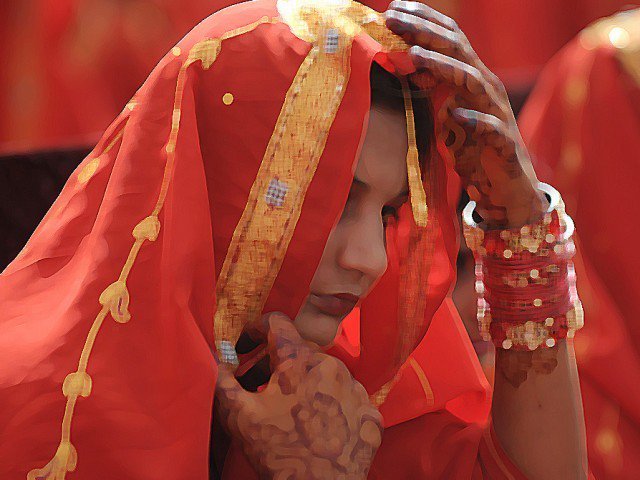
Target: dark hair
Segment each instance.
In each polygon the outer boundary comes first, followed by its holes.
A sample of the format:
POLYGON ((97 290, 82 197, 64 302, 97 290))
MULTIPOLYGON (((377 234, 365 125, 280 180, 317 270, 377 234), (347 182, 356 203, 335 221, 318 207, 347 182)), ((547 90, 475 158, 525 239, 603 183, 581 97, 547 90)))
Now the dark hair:
MULTIPOLYGON (((371 104, 384 107, 405 113, 404 99, 401 82, 398 78, 374 62, 370 73, 371 95, 371 104)), ((432 141, 433 127, 433 117, 429 101, 424 94, 410 83, 412 94, 412 103, 414 115, 416 132, 416 141, 423 172, 428 165, 432 141)))

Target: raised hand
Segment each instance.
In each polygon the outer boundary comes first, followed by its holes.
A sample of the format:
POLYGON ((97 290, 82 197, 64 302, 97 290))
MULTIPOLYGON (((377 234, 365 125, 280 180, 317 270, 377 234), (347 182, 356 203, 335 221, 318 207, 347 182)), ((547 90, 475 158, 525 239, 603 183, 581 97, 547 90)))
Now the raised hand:
POLYGON ((239 440, 247 456, 263 478, 274 479, 333 479, 356 480, 365 479, 382 437, 381 415, 369 401, 366 389, 355 380, 342 362, 321 352, 318 347, 302 339, 289 319, 281 314, 271 314, 269 319, 268 350, 270 356, 272 376, 266 387, 257 394, 245 391, 225 365, 220 364, 216 394, 219 404, 218 414, 234 438, 239 440))
POLYGON ((437 114, 436 121, 444 125, 440 133, 455 162, 455 166, 471 198, 478 203, 478 210, 485 220, 494 227, 518 226, 536 220, 544 209, 544 200, 534 187, 537 183, 527 150, 522 140, 504 87, 497 77, 483 64, 454 20, 419 2, 393 1, 386 13, 388 27, 412 46, 410 53, 418 71, 410 79, 428 91, 445 84, 453 90, 450 100, 437 114))

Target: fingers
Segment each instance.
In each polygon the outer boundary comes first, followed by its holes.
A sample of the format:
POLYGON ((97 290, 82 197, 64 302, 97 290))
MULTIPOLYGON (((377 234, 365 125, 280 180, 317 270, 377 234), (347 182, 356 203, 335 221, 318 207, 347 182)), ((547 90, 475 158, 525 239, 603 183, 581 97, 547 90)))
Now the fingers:
POLYGON ((486 90, 480 72, 473 67, 460 61, 437 52, 431 51, 418 46, 415 46, 410 49, 410 53, 417 68, 425 70, 437 79, 452 85, 458 89, 475 95, 486 94, 486 90))
POLYGON ((272 314, 265 314, 245 325, 243 332, 236 346, 238 353, 245 353, 254 349, 261 343, 266 343, 269 326, 268 322, 269 318, 272 314))
MULTIPOLYGON (((410 50, 410 54, 415 65, 419 72, 413 75, 419 79, 420 75, 428 75, 431 79, 433 84, 446 84, 452 86, 465 101, 474 108, 497 116, 501 118, 505 116, 505 112, 499 107, 482 74, 477 68, 460 61, 437 52, 431 51, 414 45, 410 50)), ((416 83, 422 83, 418 79, 416 83)))
MULTIPOLYGON (((518 138, 514 138, 511 128, 504 122, 494 116, 471 110, 459 108, 453 111, 454 118, 459 122, 463 129, 482 146, 492 148, 497 155, 498 161, 489 162, 483 166, 489 176, 496 178, 514 179, 523 175, 524 171, 520 159, 518 148, 518 138)), ((492 158, 490 155, 484 158, 492 158)))
POLYGON ((386 25, 392 32, 403 37, 408 43, 422 47, 428 50, 432 50, 462 61, 468 64, 471 58, 475 56, 469 54, 468 42, 459 34, 433 22, 405 12, 394 10, 389 10, 386 14, 386 25))
POLYGON ((268 351, 271 359, 272 371, 275 371, 276 367, 286 361, 297 359, 301 351, 310 348, 297 331, 292 321, 286 315, 277 312, 266 315, 266 321, 268 324, 268 351))
POLYGON ((386 13, 386 25, 393 32, 401 36, 410 44, 437 52, 467 64, 481 73, 484 83, 492 89, 493 102, 505 109, 509 105, 500 99, 506 99, 506 91, 502 83, 496 75, 488 69, 480 59, 463 33, 454 20, 426 5, 420 2, 394 1, 390 5, 386 13))
POLYGON ((455 21, 449 17, 424 4, 424 3, 413 1, 394 1, 388 7, 389 11, 395 11, 402 12, 416 16, 434 23, 440 26, 448 29, 452 31, 460 31, 455 21))
POLYGON ((456 108, 453 112, 453 116, 458 123, 463 127, 468 135, 483 145, 493 147, 501 157, 507 159, 516 155, 516 143, 510 134, 510 130, 504 122, 495 116, 472 110, 461 108, 456 108))

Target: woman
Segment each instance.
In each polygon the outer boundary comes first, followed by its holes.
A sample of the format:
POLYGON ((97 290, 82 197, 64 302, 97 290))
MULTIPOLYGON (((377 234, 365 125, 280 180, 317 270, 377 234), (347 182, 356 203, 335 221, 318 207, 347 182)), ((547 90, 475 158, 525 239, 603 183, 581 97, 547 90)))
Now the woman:
POLYGON ((418 3, 396 2, 385 18, 356 2, 309 2, 258 0, 222 11, 201 23, 165 57, 89 157, 72 177, 24 250, 2 275, 2 298, 3 388, 1 469, 7 478, 207 478, 215 379, 215 420, 228 428, 232 442, 225 456, 222 436, 214 424, 212 465, 225 478, 412 478, 582 478, 585 472, 579 398, 570 344, 562 339, 577 326, 570 323, 569 225, 556 198, 547 214, 502 87, 477 59, 453 21, 418 3), (498 229, 484 232, 468 220, 468 237, 487 269, 485 302, 492 307, 491 335, 501 348, 493 407, 495 434, 487 427, 488 389, 463 328, 448 298, 456 249, 454 164, 486 223, 498 229), (260 331, 267 333, 272 377, 259 393, 245 392, 235 380, 260 362, 256 349, 246 356, 241 333, 260 342, 260 331), (398 78, 405 111, 370 101, 370 75, 374 62, 398 78), (521 289, 494 295, 493 274, 500 269, 513 273, 512 257, 527 269, 552 266, 521 289), (424 143, 425 99, 434 107, 437 144, 421 162, 424 143), (418 91, 415 114, 408 79, 418 91), (512 461, 496 446, 497 435, 512 461), (540 245, 539 232, 545 232, 548 244, 540 245))

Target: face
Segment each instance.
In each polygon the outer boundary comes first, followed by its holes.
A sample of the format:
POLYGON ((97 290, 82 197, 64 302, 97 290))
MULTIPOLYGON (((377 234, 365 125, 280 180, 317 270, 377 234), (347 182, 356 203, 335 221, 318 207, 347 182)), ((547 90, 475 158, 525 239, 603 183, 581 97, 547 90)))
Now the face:
POLYGON ((320 345, 329 344, 334 338, 341 322, 352 309, 367 295, 386 270, 387 262, 385 239, 385 225, 397 215, 397 211, 408 199, 407 170, 406 166, 407 142, 406 122, 404 112, 373 106, 370 112, 368 129, 355 172, 348 199, 338 223, 330 234, 321 259, 310 286, 310 294, 295 320, 295 325, 303 337, 320 345))

